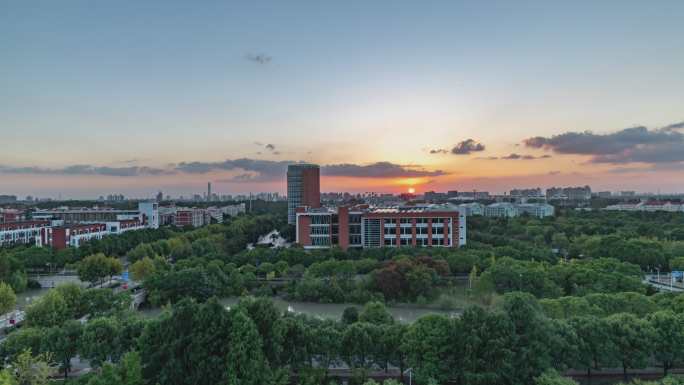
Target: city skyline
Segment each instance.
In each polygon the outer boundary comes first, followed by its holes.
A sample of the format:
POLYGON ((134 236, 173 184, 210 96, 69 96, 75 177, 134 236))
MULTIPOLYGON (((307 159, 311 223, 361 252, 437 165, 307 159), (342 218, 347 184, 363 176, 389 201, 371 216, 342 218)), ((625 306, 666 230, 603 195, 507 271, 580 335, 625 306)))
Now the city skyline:
POLYGON ((177 2, 96 4, 76 1, 65 4, 45 2, 39 7, 15 1, 0 17, 1 48, 8 59, 0 63, 0 128, 4 147, 0 156, 0 194, 89 199, 114 192, 136 197, 153 197, 159 190, 174 196, 202 193, 210 182, 217 195, 266 191, 285 193, 287 165, 310 161, 321 166, 321 191, 379 192, 483 190, 499 193, 515 188, 590 185, 596 190, 684 191, 684 78, 680 67, 684 59, 684 26, 679 20, 684 3, 667 0, 654 5, 639 2, 507 3, 433 2, 429 4, 347 2, 333 5, 312 2, 253 4, 210 3, 199 7, 177 2))

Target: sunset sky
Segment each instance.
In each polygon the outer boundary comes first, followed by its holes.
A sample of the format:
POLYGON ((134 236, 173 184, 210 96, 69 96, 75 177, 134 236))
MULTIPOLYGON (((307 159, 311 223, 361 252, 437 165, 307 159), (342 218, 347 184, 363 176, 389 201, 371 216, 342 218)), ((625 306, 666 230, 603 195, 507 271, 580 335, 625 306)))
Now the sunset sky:
POLYGON ((202 192, 210 180, 218 194, 285 190, 285 169, 288 163, 304 161, 322 165, 322 191, 369 191, 484 190, 502 192, 514 188, 590 184, 594 190, 684 191, 684 1, 243 1, 8 1, 0 7, 0 194, 90 198, 117 192, 134 197, 151 197, 159 190, 174 196, 202 192))

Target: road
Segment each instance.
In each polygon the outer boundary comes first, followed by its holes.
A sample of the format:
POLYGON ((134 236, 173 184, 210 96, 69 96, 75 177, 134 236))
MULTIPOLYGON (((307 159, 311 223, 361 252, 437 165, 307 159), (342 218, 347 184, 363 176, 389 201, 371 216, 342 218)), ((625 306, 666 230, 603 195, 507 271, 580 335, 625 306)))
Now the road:
POLYGON ((647 284, 661 291, 680 292, 684 292, 684 285, 680 282, 672 281, 670 275, 666 274, 654 275, 649 274, 644 277, 643 283, 647 284))

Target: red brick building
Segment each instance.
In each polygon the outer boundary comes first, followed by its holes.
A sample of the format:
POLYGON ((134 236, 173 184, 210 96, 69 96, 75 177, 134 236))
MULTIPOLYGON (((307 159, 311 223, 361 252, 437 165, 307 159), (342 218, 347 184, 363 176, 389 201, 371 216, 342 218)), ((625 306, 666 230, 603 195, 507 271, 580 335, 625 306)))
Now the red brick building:
POLYGON ((335 209, 327 208, 312 208, 300 207, 296 214, 296 242, 306 248, 312 249, 338 246, 345 250, 350 247, 362 248, 383 247, 458 247, 466 244, 466 215, 453 205, 400 206, 384 208, 371 208, 366 205, 348 207, 342 206, 335 209))
POLYGON ((68 247, 78 247, 83 243, 93 239, 100 239, 109 234, 106 223, 94 223, 90 224, 82 224, 60 227, 51 228, 51 237, 52 239, 50 243, 55 249, 62 249, 68 247))

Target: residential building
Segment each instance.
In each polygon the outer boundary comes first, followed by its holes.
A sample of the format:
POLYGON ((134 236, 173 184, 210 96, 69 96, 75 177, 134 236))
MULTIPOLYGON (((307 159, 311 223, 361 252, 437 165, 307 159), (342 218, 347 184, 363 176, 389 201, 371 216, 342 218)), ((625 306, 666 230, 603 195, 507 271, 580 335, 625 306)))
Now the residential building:
POLYGON ((296 224, 296 216, 297 208, 301 206, 316 208, 320 208, 320 170, 318 165, 312 164, 303 164, 297 164, 289 165, 287 171, 287 189, 288 211, 288 224, 296 224))
POLYGON ((0 246, 9 246, 21 244, 28 245, 43 246, 43 240, 40 235, 42 230, 50 227, 50 221, 24 221, 22 222, 18 222, 0 223, 0 246))
POLYGON ((92 223, 88 224, 77 224, 51 228, 51 240, 50 244, 56 249, 62 249, 68 247, 73 247, 77 248, 85 242, 95 239, 102 239, 104 236, 109 235, 106 223, 92 223))
POLYGON ((0 223, 4 223, 13 222, 23 221, 25 218, 24 212, 21 210, 9 208, 0 208, 0 223))
POLYGON ((542 192, 541 188, 531 188, 527 189, 516 189, 510 190, 510 195, 511 197, 520 198, 542 198, 545 196, 542 192))
POLYGON ((141 230, 146 228, 144 223, 137 219, 133 219, 129 220, 125 220, 113 222, 106 222, 107 233, 111 235, 116 234, 121 234, 130 231, 141 230))
POLYGON ((37 210, 32 213, 32 219, 37 220, 62 220, 66 224, 95 223, 102 223, 136 219, 140 220, 147 228, 159 228, 159 223, 158 202, 138 202, 138 209, 125 210, 99 207, 89 208, 78 208, 62 207, 53 209, 37 210))
POLYGON ((222 207, 210 207, 206 209, 209 216, 218 223, 222 223, 225 216, 233 217, 246 212, 246 207, 245 203, 240 203, 240 204, 224 206, 222 207))
POLYGON ((433 191, 426 191, 424 194, 424 198, 426 201, 433 202, 441 202, 445 201, 448 197, 447 193, 441 193, 433 191))
POLYGON ((17 196, 13 195, 0 195, 0 204, 16 203, 17 201, 17 196))
POLYGON ((174 225, 180 227, 186 226, 199 227, 203 226, 209 223, 209 216, 207 210, 198 208, 177 208, 175 214, 174 225))
POLYGON ((590 200, 592 195, 591 189, 588 185, 583 187, 553 187, 546 190, 546 198, 549 199, 574 200, 590 200))
POLYGON ((306 249, 329 248, 337 246, 345 250, 349 248, 406 247, 458 247, 466 244, 466 215, 454 205, 425 204, 375 208, 365 205, 316 208, 300 207, 296 215, 296 241, 306 249))

